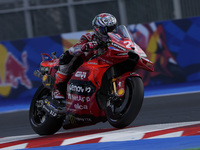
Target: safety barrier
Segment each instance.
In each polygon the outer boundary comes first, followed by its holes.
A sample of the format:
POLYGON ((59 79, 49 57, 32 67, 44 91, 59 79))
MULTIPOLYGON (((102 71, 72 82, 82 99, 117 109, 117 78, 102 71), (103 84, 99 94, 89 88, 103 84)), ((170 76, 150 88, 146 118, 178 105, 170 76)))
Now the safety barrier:
MULTIPOLYGON (((199 82, 200 80, 200 17, 194 17, 185 19, 168 21, 147 23, 148 24, 139 24, 127 26, 134 40, 140 47, 146 51, 148 57, 155 65, 155 71, 151 73, 140 70, 139 72, 143 78, 145 87, 158 87, 162 85, 178 83, 186 83, 199 82)), ((7 107, 13 106, 14 109, 16 105, 24 105, 23 109, 29 105, 33 95, 37 88, 41 84, 40 80, 33 75, 34 70, 38 69, 41 61, 40 53, 46 53, 50 54, 51 52, 56 51, 58 56, 64 51, 76 43, 82 34, 86 33, 88 31, 81 31, 83 32, 69 33, 53 36, 40 37, 29 39, 24 39, 13 41, 6 41, 0 42, 0 112, 7 107)))

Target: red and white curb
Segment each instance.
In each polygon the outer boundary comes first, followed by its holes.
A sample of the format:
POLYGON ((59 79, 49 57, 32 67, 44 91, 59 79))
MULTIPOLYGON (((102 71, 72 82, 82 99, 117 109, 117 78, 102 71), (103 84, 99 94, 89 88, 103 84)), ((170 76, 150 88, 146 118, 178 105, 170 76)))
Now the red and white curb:
POLYGON ((125 141, 145 139, 167 138, 174 137, 189 136, 200 135, 200 121, 195 121, 193 122, 174 123, 164 124, 148 125, 136 127, 132 127, 123 129, 101 129, 97 130, 81 131, 69 132, 61 133, 49 136, 39 136, 35 134, 33 135, 16 136, 0 138, 0 149, 2 150, 21 149, 28 148, 45 147, 60 146, 78 144, 95 143, 104 142, 121 141, 125 141))

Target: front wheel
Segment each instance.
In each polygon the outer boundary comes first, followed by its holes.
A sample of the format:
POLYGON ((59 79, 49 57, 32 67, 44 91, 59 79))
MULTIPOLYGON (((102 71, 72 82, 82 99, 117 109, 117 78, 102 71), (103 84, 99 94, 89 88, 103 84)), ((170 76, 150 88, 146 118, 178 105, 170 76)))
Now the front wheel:
POLYGON ((32 128, 37 134, 42 135, 49 135, 53 134, 58 131, 61 127, 63 122, 63 118, 56 118, 49 116, 42 108, 43 104, 43 100, 45 96, 46 97, 50 95, 50 91, 42 85, 42 86, 39 87, 34 96, 32 100, 29 112, 29 120, 32 128))
POLYGON ((112 103, 110 102, 112 101, 108 100, 106 108, 106 112, 108 121, 113 127, 119 128, 123 128, 131 124, 134 120, 138 114, 141 108, 143 102, 144 94, 144 88, 143 83, 140 77, 130 77, 126 79, 125 84, 125 93, 124 97, 116 102, 112 103))

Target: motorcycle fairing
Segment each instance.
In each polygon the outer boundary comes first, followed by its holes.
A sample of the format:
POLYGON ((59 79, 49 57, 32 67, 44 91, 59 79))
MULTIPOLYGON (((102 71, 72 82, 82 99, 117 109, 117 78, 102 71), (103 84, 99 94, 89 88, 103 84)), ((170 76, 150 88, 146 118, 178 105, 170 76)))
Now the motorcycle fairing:
POLYGON ((75 114, 82 115, 80 114, 88 115, 92 115, 96 117, 103 116, 105 116, 104 112, 102 112, 102 111, 98 105, 96 99, 96 94, 99 89, 100 89, 102 77, 107 69, 109 68, 109 65, 106 65, 102 63, 99 63, 97 59, 95 57, 95 59, 84 63, 78 68, 68 83, 67 88, 67 112, 71 114, 75 114))
POLYGON ((113 33, 108 33, 108 34, 112 41, 115 41, 111 43, 111 46, 117 47, 115 48, 116 51, 116 48, 117 48, 125 52, 129 51, 133 51, 139 55, 141 57, 147 57, 147 56, 144 51, 140 48, 140 46, 136 44, 136 43, 132 41, 131 37, 130 37, 128 33, 127 35, 121 34, 119 36, 118 32, 117 34, 113 33))
POLYGON ((59 59, 52 59, 50 55, 45 53, 43 53, 41 54, 42 62, 41 61, 40 66, 47 67, 52 67, 60 65, 59 64, 59 59))
POLYGON ((154 67, 153 63, 149 60, 143 57, 142 57, 138 60, 136 69, 141 68, 148 71, 153 72, 154 71, 154 67))

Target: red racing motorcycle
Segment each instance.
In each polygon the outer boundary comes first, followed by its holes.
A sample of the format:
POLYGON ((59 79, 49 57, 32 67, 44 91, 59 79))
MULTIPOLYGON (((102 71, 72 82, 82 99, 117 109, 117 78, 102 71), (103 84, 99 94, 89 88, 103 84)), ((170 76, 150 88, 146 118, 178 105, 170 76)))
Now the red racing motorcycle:
POLYGON ((133 42, 127 29, 124 25, 120 25, 116 33, 108 33, 110 38, 106 41, 107 48, 102 50, 101 46, 95 49, 96 53, 89 61, 85 62, 75 71, 66 85, 66 100, 63 102, 52 100, 52 92, 54 85, 54 77, 55 73, 58 69, 59 64, 59 60, 55 55, 55 53, 52 54, 53 58, 47 54, 41 54, 43 60, 40 65, 40 70, 35 71, 34 74, 41 79, 43 84, 40 86, 33 97, 29 112, 29 118, 31 126, 36 133, 40 135, 48 135, 53 134, 61 128, 68 129, 85 126, 92 125, 100 122, 104 122, 108 121, 113 127, 119 128, 123 128, 132 123, 138 114, 142 105, 144 96, 144 88, 142 80, 139 74, 137 74, 135 70, 142 69, 149 71, 154 71, 154 64, 146 58, 146 54, 144 52, 137 44, 133 42), (59 102, 62 107, 56 107, 56 103, 59 102))

